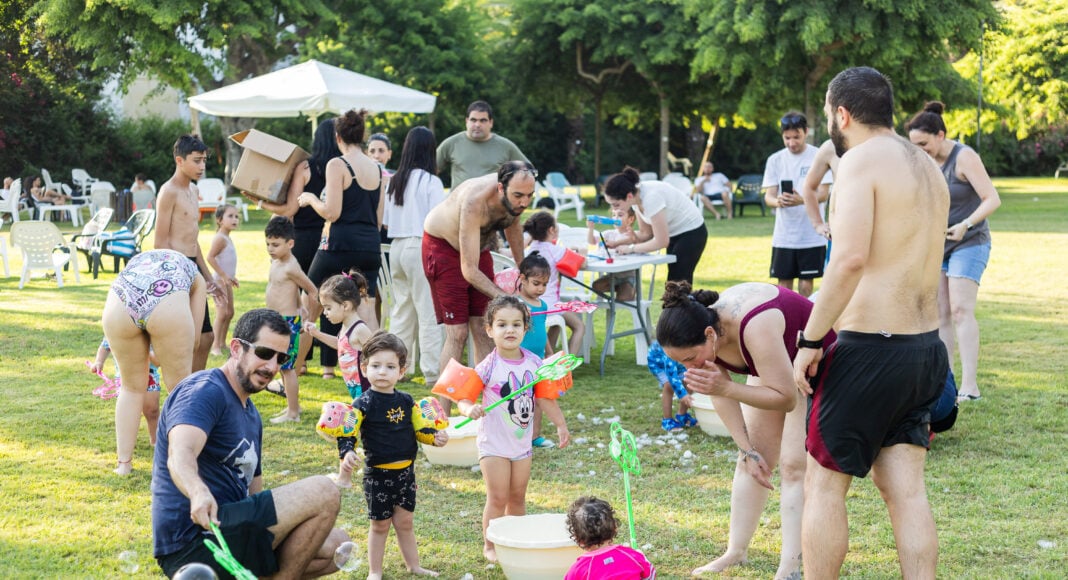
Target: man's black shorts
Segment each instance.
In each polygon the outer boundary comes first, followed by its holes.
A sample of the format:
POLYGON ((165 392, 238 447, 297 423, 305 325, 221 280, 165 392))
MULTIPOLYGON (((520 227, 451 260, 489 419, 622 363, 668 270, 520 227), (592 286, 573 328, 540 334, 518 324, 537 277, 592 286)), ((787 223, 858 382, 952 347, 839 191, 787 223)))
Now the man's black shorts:
MULTIPOLYGON (((267 530, 278 522, 273 498, 269 489, 235 503, 219 505, 218 515, 221 531, 231 552, 240 564, 258 576, 268 576, 278 572, 278 564, 273 548, 274 534, 267 530)), ((218 544, 212 532, 204 531, 190 544, 176 552, 156 558, 166 577, 171 577, 185 564, 196 562, 205 564, 213 568, 221 580, 233 578, 216 560, 203 540, 207 538, 218 544)))
POLYGON ((773 247, 770 272, 770 278, 787 279, 812 279, 822 277, 826 258, 826 246, 821 246, 812 248, 794 249, 773 247))
POLYGON ((948 370, 947 352, 936 331, 915 335, 889 335, 841 331, 824 357, 814 378, 814 392, 809 402, 806 445, 809 454, 825 468, 859 477, 866 477, 881 448, 903 443, 928 447, 930 414, 941 394, 948 370))

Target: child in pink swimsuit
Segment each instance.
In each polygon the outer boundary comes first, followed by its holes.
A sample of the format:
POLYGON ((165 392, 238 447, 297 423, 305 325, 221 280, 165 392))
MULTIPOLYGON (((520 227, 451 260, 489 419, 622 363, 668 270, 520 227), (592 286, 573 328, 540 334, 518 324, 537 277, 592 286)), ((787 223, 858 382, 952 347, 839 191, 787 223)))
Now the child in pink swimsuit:
POLYGON ((580 497, 570 507, 567 514, 567 526, 572 539, 585 551, 570 568, 563 580, 643 580, 655 578, 656 570, 641 552, 625 545, 611 543, 616 535, 619 523, 610 504, 595 497, 580 497))

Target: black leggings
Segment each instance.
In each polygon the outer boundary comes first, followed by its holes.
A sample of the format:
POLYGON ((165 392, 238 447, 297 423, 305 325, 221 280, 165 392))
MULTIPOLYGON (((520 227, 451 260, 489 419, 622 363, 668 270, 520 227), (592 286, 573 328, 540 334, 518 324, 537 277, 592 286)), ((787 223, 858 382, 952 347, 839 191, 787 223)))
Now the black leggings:
MULTIPOLYGON (((353 268, 359 270, 367 280, 369 297, 373 298, 376 294, 378 272, 381 265, 380 249, 376 247, 374 251, 340 251, 318 250, 308 271, 308 276, 317 289, 329 277, 337 274, 346 273, 353 268)), ((337 350, 322 345, 320 352, 320 362, 322 366, 332 367, 337 365, 337 350)), ((342 325, 330 323, 324 316, 320 316, 319 329, 328 335, 337 335, 340 331, 342 325)))
POLYGON ((670 237, 666 252, 676 256, 676 262, 668 265, 667 281, 680 281, 684 280, 692 284, 694 272, 706 246, 708 235, 707 227, 703 223, 701 226, 692 230, 670 237))

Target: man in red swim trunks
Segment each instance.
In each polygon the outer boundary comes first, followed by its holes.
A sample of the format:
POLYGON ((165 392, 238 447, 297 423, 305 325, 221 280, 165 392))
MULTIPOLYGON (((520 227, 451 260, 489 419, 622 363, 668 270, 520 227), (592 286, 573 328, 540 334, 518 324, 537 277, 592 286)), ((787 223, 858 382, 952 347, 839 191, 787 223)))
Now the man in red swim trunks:
MULTIPOLYGON (((488 303, 493 297, 503 293, 494 283, 490 248, 494 247, 496 232, 502 229, 517 264, 523 259, 523 238, 519 216, 531 205, 536 188, 537 170, 527 161, 510 161, 503 164, 496 173, 470 179, 455 187, 445 200, 431 211, 425 220, 422 247, 423 267, 430 285, 437 321, 445 325, 446 335, 440 359, 442 371, 453 357, 460 362, 469 331, 474 340, 473 361, 481 361, 493 347, 484 330, 483 314, 488 303)), ((447 412, 452 403, 446 399, 441 401, 447 412)))

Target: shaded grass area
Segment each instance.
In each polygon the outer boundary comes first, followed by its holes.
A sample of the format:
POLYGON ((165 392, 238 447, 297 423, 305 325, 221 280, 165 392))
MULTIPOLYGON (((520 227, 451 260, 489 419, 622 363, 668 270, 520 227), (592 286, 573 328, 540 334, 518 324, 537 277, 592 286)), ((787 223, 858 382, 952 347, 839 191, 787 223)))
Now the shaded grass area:
MULTIPOLYGON (((984 399, 965 406, 955 429, 936 438, 928 463, 927 484, 940 535, 940 578, 1059 578, 1068 567, 1068 485, 1063 454, 1068 445, 1068 386, 1066 382, 1068 271, 1068 181, 1015 179, 996 181, 1005 203, 992 220, 994 250, 979 296, 978 314, 983 335, 979 379, 984 399)), ((118 553, 133 549, 142 568, 130 577, 159 577, 151 555, 149 500, 151 452, 143 430, 135 455, 135 475, 124 479, 111 475, 114 459, 113 404, 90 395, 99 380, 87 373, 83 362, 93 356, 100 337, 99 312, 114 273, 57 289, 54 282, 37 278, 19 292, 15 276, 0 281, 0 395, 6 403, 0 427, 0 576, 103 578, 126 576, 119 566, 118 553)), ((722 553, 726 545, 734 445, 692 429, 679 445, 652 445, 641 450, 642 476, 632 479, 638 537, 663 578, 678 578, 722 553), (686 449, 697 457, 691 464, 681 460, 686 449)), ((561 401, 574 440, 586 439, 569 448, 537 452, 527 500, 529 512, 560 512, 579 494, 595 494, 611 500, 622 514, 624 507, 622 480, 604 445, 609 440, 606 419, 616 416, 636 435, 660 435, 658 390, 645 368, 634 365, 632 340, 621 340, 602 379, 593 364, 576 370, 576 387, 561 401)), ((420 485, 416 529, 424 565, 449 577, 503 578, 499 569, 487 570, 481 560, 480 518, 485 494, 480 474, 464 468, 429 466, 420 458, 417 469, 420 485)), ((321 403, 346 396, 342 382, 319 379, 315 365, 301 383, 305 412, 302 424, 265 425, 265 481, 272 487, 336 469, 334 447, 314 434, 312 422, 321 403)), ((718 289, 744 281, 767 280, 772 218, 758 216, 708 223, 712 235, 698 271, 698 285, 718 289)), ((892 532, 879 494, 867 479, 854 482, 849 501, 851 543, 843 574, 861 578, 891 578, 899 576, 892 532)), ((262 304, 267 262, 262 242, 263 212, 252 211, 253 220, 234 235, 239 253, 238 313, 262 304)), ((749 565, 729 571, 731 577, 766 578, 775 573, 779 543, 778 495, 774 492, 749 551, 749 565)), ((346 493, 340 520, 364 547, 367 527, 362 494, 346 493)), ((388 543, 386 577, 405 577, 396 544, 388 543)), ((283 399, 264 394, 253 399, 266 416, 282 409, 283 399)), ((399 386, 417 397, 427 394, 426 386, 408 382, 399 386)), ((206 247, 213 232, 204 224, 201 243, 206 247)))

